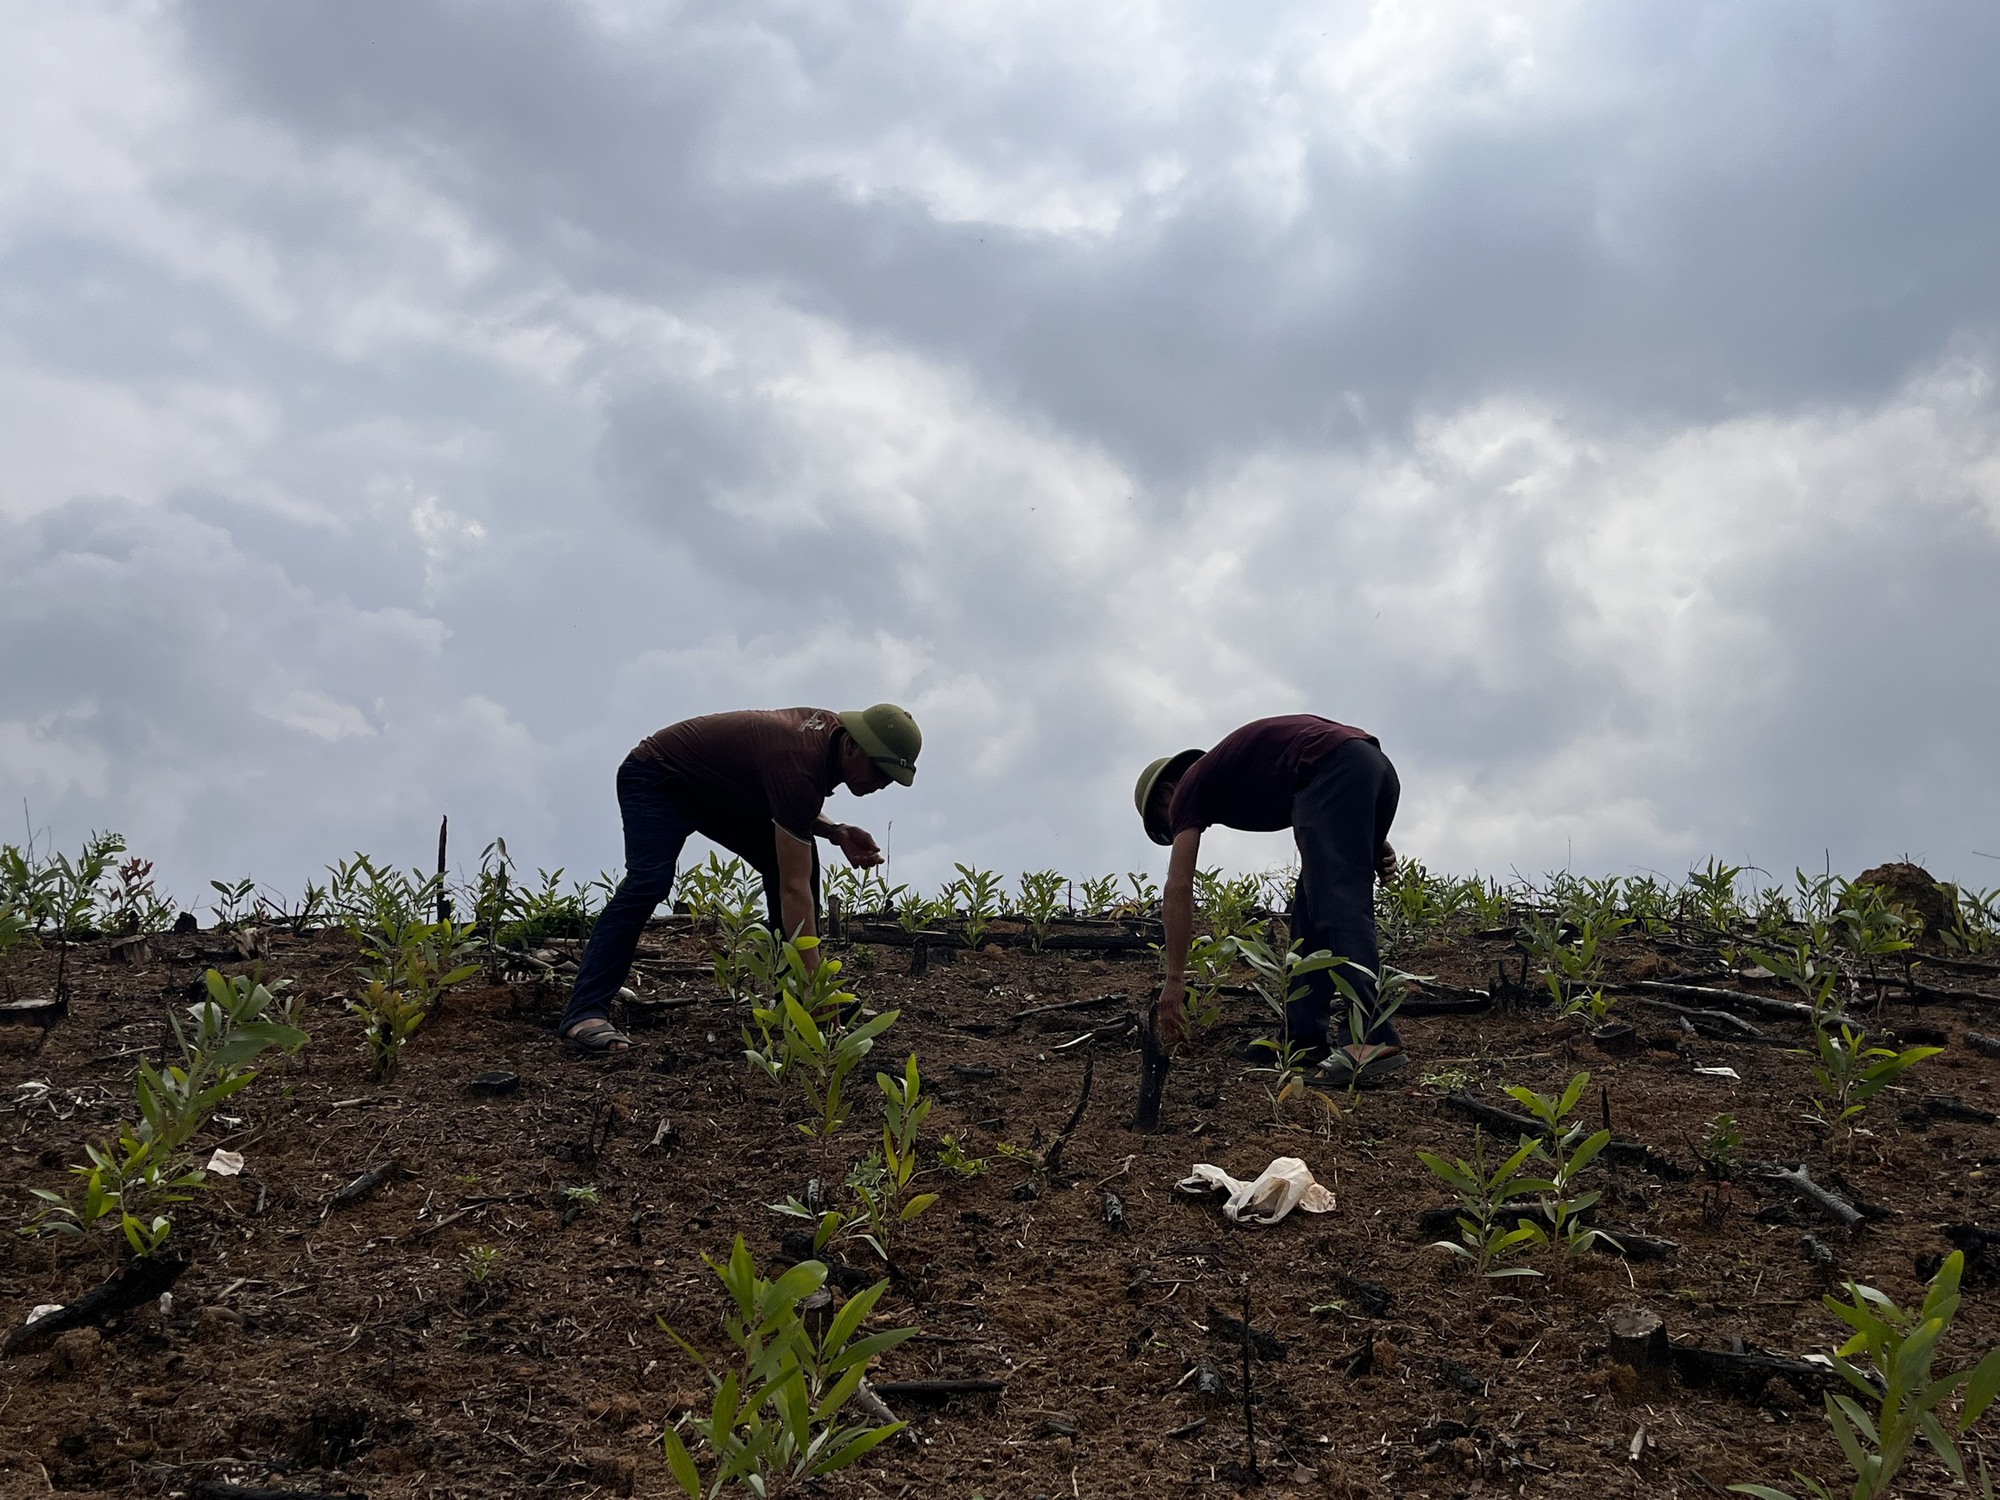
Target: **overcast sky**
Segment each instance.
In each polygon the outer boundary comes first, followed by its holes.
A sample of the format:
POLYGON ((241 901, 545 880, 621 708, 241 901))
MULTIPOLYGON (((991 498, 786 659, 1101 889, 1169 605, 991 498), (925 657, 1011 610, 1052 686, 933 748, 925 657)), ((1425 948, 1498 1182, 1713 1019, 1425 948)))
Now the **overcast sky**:
MULTIPOLYGON (((351 849, 417 862, 449 812, 462 856, 500 832, 524 862, 594 871, 621 859, 612 775, 629 746, 670 720, 731 707, 905 702, 927 732, 918 784, 828 809, 893 837, 895 877, 934 885, 954 861, 1087 872, 1160 867, 1129 802, 1142 763, 1265 714, 1311 710, 1376 732, 1404 779, 1398 845, 1449 870, 1680 873, 1710 854, 1776 871, 1917 856, 1941 876, 2000 885, 2000 88, 2000 9, 1977 3, 1768 0, 1147 4, 335 0, 129 5, 0 0, 0 780, 16 829, 122 829, 184 897, 246 872, 284 891, 351 849)), ((1290 853, 1281 834, 1216 839, 1229 862, 1263 866, 1290 853)))

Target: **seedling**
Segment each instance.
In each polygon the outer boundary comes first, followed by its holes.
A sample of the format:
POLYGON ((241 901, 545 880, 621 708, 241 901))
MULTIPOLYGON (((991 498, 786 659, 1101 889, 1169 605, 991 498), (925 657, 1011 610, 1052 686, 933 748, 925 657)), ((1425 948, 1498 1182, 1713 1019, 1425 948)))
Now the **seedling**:
POLYGON ((716 933, 713 972, 717 985, 734 1001, 770 994, 779 964, 779 937, 766 925, 763 903, 753 894, 739 891, 733 898, 721 901, 709 911, 716 933))
POLYGON ((1585 1225, 1582 1218, 1600 1200, 1600 1191, 1576 1192, 1576 1181, 1610 1142, 1612 1134, 1608 1128, 1586 1135, 1585 1123, 1563 1124, 1581 1098, 1590 1078, 1587 1071, 1573 1076, 1559 1099, 1544 1095, 1524 1086, 1506 1085, 1505 1092, 1523 1106, 1547 1130, 1547 1136, 1535 1142, 1536 1154, 1552 1164, 1549 1177, 1521 1183, 1524 1188, 1544 1195, 1541 1204, 1546 1225, 1530 1221, 1531 1239, 1553 1248, 1556 1286, 1562 1287, 1570 1261, 1603 1240, 1616 1246, 1611 1237, 1585 1225))
POLYGON ((256 885, 254 879, 246 878, 237 882, 227 882, 211 879, 209 884, 219 895, 212 908, 220 926, 225 929, 233 929, 254 912, 256 885))
POLYGON ((984 1174, 988 1169, 989 1164, 985 1159, 972 1156, 965 1148, 963 1137, 955 1134, 947 1134, 941 1138, 939 1153, 939 1166, 960 1179, 972 1179, 984 1174))
POLYGON ((1349 1034, 1352 1039, 1346 1050, 1352 1062, 1349 1090, 1350 1096, 1358 1091, 1363 1070, 1371 1063, 1396 1051, 1396 1044, 1388 1041, 1370 1042, 1367 1038, 1386 1026, 1401 1007, 1410 988, 1428 976, 1415 976, 1384 965, 1376 976, 1376 996, 1372 1005, 1365 1003, 1356 990, 1336 972, 1334 981, 1349 1000, 1349 1034))
POLYGON ((802 1305, 825 1285, 828 1269, 818 1261, 802 1262, 771 1282, 760 1277, 740 1235, 727 1262, 720 1265, 704 1257, 730 1294, 735 1310, 723 1325, 737 1358, 719 1370, 662 1320, 659 1324, 706 1374, 714 1393, 707 1415, 691 1415, 686 1423, 702 1441, 712 1465, 707 1478, 678 1430, 669 1427, 663 1437, 664 1454, 675 1481, 689 1500, 714 1500, 731 1484, 741 1484, 761 1497, 781 1484, 802 1484, 851 1465, 904 1427, 901 1421, 878 1425, 842 1422, 842 1413, 866 1375, 871 1360, 916 1334, 912 1327, 858 1336, 888 1284, 882 1280, 854 1297, 817 1333, 802 1312, 802 1305))
POLYGON ((116 1140, 86 1146, 87 1161, 70 1169, 82 1182, 81 1200, 46 1189, 31 1190, 44 1206, 23 1232, 80 1235, 113 1217, 134 1255, 151 1255, 165 1242, 173 1226, 165 1207, 189 1199, 192 1190, 208 1185, 205 1171, 195 1167, 185 1148, 222 1101, 245 1089, 257 1075, 248 1065, 268 1049, 294 1053, 308 1041, 304 1032, 277 1017, 283 1013, 276 996, 286 982, 266 986, 250 975, 227 979, 211 968, 206 975, 207 1000, 186 1008, 191 1025, 169 1015, 181 1061, 162 1069, 142 1059, 135 1083, 138 1123, 123 1125, 116 1140))
POLYGON ((1899 1052, 1883 1047, 1867 1045, 1867 1032, 1843 1022, 1835 1030, 1821 1025, 1814 1028, 1816 1059, 1811 1066, 1815 1087, 1814 1116, 1830 1129, 1846 1130, 1851 1144, 1853 1129, 1869 1102, 1900 1075, 1943 1050, 1936 1046, 1911 1047, 1899 1052))
POLYGON ((828 900, 839 899, 843 910, 853 913, 888 911, 893 901, 891 893, 878 869, 863 869, 837 864, 828 870, 825 879, 825 890, 828 900))
POLYGON ((1572 915, 1564 924, 1537 917, 1528 925, 1528 943, 1543 964, 1543 979, 1558 1013, 1566 1017, 1588 1014, 1601 1026, 1614 1003, 1597 987, 1606 956, 1603 946, 1632 924, 1631 917, 1572 909, 1572 915), (1574 935, 1565 937, 1565 925, 1574 935))
POLYGON ((498 1275, 504 1259, 502 1250, 481 1243, 467 1248, 464 1254, 465 1273, 468 1283, 475 1287, 484 1287, 498 1275))
POLYGON ((1874 885, 1844 885, 1835 915, 1842 944, 1864 963, 1879 1006, 1886 1002, 1886 989, 1879 969, 1883 960, 1911 951, 1922 924, 1889 902, 1886 891, 1874 885))
POLYGON ((171 897, 162 897, 155 888, 153 862, 135 857, 121 861, 116 867, 115 882, 106 902, 104 918, 106 929, 123 935, 160 932, 172 924, 177 906, 171 897))
POLYGON ((1425 931, 1449 928, 1471 914, 1485 925, 1497 925, 1505 919, 1505 904, 1497 889, 1475 877, 1457 878, 1433 874, 1420 861, 1406 860, 1401 863, 1395 881, 1377 892, 1378 911, 1392 946, 1425 931), (1494 901, 1501 903, 1497 915, 1491 912, 1494 901))
POLYGON ((1418 1151, 1419 1160, 1457 1194, 1461 1211, 1456 1220, 1461 1235, 1457 1241, 1436 1241, 1433 1246, 1468 1261, 1480 1277, 1496 1278, 1541 1275, 1533 1268, 1501 1264, 1537 1241, 1537 1229, 1518 1214, 1508 1215, 1508 1205, 1539 1190, 1536 1182, 1519 1176, 1524 1166, 1539 1151, 1538 1141, 1526 1138, 1506 1161, 1489 1169, 1484 1133, 1476 1129, 1472 1159, 1449 1160, 1434 1153, 1418 1151))
POLYGON ((1324 971, 1351 1004, 1357 996, 1352 986, 1337 970, 1345 961, 1322 949, 1310 955, 1300 954, 1300 944, 1294 941, 1281 951, 1260 939, 1236 939, 1237 951, 1252 970, 1252 985, 1279 1022, 1279 1035, 1262 1043, 1273 1054, 1269 1066, 1252 1071, 1270 1071, 1275 1081, 1266 1089, 1273 1103, 1274 1115, 1281 1119, 1284 1104, 1306 1092, 1308 1068, 1304 1045, 1295 1043, 1290 1034, 1289 1006, 1310 994, 1309 977, 1324 971))
POLYGON ((1808 939, 1795 941, 1781 951, 1776 948, 1751 950, 1750 955, 1755 962, 1797 991, 1803 1002, 1812 1008, 1816 1020, 1824 1020, 1835 1008, 1834 998, 1839 977, 1838 966, 1820 959, 1812 942, 1808 939))
POLYGON ((426 1013, 406 992, 389 989, 380 979, 369 981, 359 996, 346 1002, 348 1011, 362 1019, 364 1047, 369 1055, 375 1078, 387 1081, 399 1070, 403 1046, 421 1025, 426 1013))
POLYGON ((1019 883, 1018 910, 1028 926, 1033 950, 1039 952, 1053 922, 1064 911, 1064 894, 1067 880, 1059 871, 1046 870, 1037 872, 1022 872, 1019 883))
POLYGON ((1946 883, 1939 887, 1950 905, 1950 923, 1938 936, 1947 946, 1969 955, 1985 955, 2000 949, 2000 887, 1990 891, 1980 891, 1946 883))
POLYGON ((1213 936, 1219 940, 1248 935, 1254 930, 1255 924, 1252 914, 1259 903, 1262 891, 1262 877, 1254 874, 1225 879, 1218 870, 1196 872, 1196 903, 1208 921, 1213 936))
POLYGON ((923 1120, 931 1108, 931 1100, 922 1096, 917 1059, 911 1054, 902 1079, 878 1072, 876 1080, 886 1102, 881 1147, 851 1172, 847 1183, 862 1207, 859 1216, 866 1224, 857 1234, 886 1264, 891 1262, 890 1242, 896 1227, 913 1221, 934 1205, 939 1196, 933 1192, 905 1196, 917 1170, 917 1138, 923 1120))
POLYGON ((825 1145, 845 1124, 851 1107, 845 1093, 845 1082, 871 1051, 875 1040, 898 1020, 899 1011, 885 1012, 849 1030, 843 1018, 859 1004, 856 996, 838 986, 841 962, 828 958, 809 969, 804 955, 818 946, 818 938, 807 936, 782 945, 776 1005, 753 1009, 752 1020, 760 1035, 754 1038, 745 1027, 745 1058, 775 1082, 795 1081, 803 1093, 812 1118, 797 1128, 825 1145))
POLYGON ((1160 892, 1156 883, 1145 872, 1128 872, 1126 879, 1131 888, 1132 895, 1126 904, 1134 915, 1143 916, 1151 915, 1158 909, 1160 902, 1160 892))
POLYGON ((1113 874, 1100 877, 1083 879, 1077 887, 1081 901, 1081 915, 1093 918, 1109 915, 1118 904, 1119 878, 1113 874))
POLYGON ((1701 1154, 1704 1167, 1710 1177, 1720 1180, 1728 1178, 1735 1168, 1738 1149, 1741 1144, 1741 1130, 1735 1118, 1727 1113, 1717 1113, 1706 1122, 1704 1140, 1701 1154))
POLYGON ((1711 857, 1700 870, 1690 870, 1687 887, 1695 915, 1714 933, 1727 937, 1744 919, 1743 910, 1736 897, 1736 883, 1746 868, 1730 866, 1711 857))
POLYGON ((954 863, 959 878, 946 887, 945 896, 948 902, 954 900, 960 905, 964 918, 962 930, 965 946, 976 949, 980 946, 993 917, 997 912, 1002 888, 1000 878, 995 872, 981 870, 961 863, 954 863))
MULTIPOLYGON (((1853 1392, 1831 1392, 1824 1397, 1827 1417, 1853 1477, 1852 1500, 1878 1500, 1891 1494, 1910 1451, 1920 1436, 1962 1485, 1968 1476, 1955 1439, 1969 1432, 2000 1393, 2000 1349, 1990 1350, 1976 1366, 1939 1377, 1932 1374, 1939 1347, 1956 1319, 1964 1255, 1954 1250, 1942 1263, 1919 1309, 1911 1314, 1879 1290, 1849 1281, 1845 1300, 1827 1296, 1824 1304, 1855 1333, 1832 1354, 1830 1364, 1853 1392)), ((1794 1500, 1788 1493, 1763 1484, 1732 1484, 1731 1490, 1767 1500, 1794 1500)), ((1794 1477, 1815 1500, 1834 1500, 1837 1490, 1795 1470, 1794 1477)), ((1982 1495, 1993 1493, 1983 1457, 1978 1468, 1982 1495)))
POLYGON ((722 859, 712 850, 706 860, 681 872, 673 889, 676 904, 684 904, 698 926, 712 926, 726 908, 737 907, 754 897, 756 884, 747 865, 739 858, 722 859))
POLYGON ((476 946, 473 924, 427 921, 407 913, 399 914, 385 905, 378 909, 384 924, 358 933, 364 959, 365 984, 359 995, 347 1001, 347 1009, 363 1020, 363 1041, 378 1078, 388 1079, 399 1069, 403 1047, 427 1018, 445 991, 476 976, 481 966, 471 959, 476 946))
POLYGON ((1190 1031, 1198 1037, 1220 1023, 1222 1016, 1220 989, 1234 963, 1238 951, 1236 939, 1229 937, 1218 938, 1203 936, 1192 940, 1187 959, 1186 1011, 1190 1031))

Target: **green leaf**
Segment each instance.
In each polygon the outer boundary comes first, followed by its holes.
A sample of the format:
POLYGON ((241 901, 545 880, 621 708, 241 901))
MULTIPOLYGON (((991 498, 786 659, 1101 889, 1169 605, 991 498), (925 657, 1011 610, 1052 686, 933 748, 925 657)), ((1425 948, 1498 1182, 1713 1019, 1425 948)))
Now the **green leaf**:
POLYGON ((663 1437, 665 1456, 672 1476, 690 1500, 701 1500, 701 1483, 698 1468, 679 1435, 673 1428, 669 1427, 663 1437))
POLYGON ((1856 1433, 1857 1427, 1868 1435, 1870 1442, 1874 1441, 1873 1424, 1862 1409, 1850 1398, 1839 1394, 1829 1394, 1826 1398, 1828 1414, 1837 1439, 1852 1469, 1858 1474, 1864 1472, 1867 1456, 1856 1433))
POLYGON ((1580 1172, 1610 1144, 1612 1138, 1610 1130, 1600 1130, 1588 1138, 1577 1148, 1568 1165, 1568 1171, 1571 1176, 1580 1172))
POLYGON ((2000 1392, 2000 1346, 1990 1351, 1970 1373, 1967 1382, 1960 1422, 1960 1432, 1967 1431, 1985 1412, 2000 1392))
POLYGON ((888 1280, 875 1283, 849 1299, 836 1316, 822 1340, 822 1348, 831 1352, 839 1352, 858 1330, 888 1287, 888 1280))
POLYGON ((1951 1470, 1961 1484, 1965 1481, 1964 1465, 1955 1444, 1943 1428, 1932 1411, 1926 1410, 1921 1412, 1918 1419, 1923 1434, 1935 1453, 1951 1470))
POLYGON ((1589 1081, 1590 1075, 1587 1070, 1578 1073, 1570 1081, 1563 1094, 1555 1112, 1558 1119, 1566 1117, 1576 1105, 1589 1081))
POLYGON ((908 1425, 904 1422, 898 1421, 878 1428, 870 1429, 817 1462, 811 1472, 812 1476, 833 1472, 852 1464, 881 1443, 901 1432, 908 1425))

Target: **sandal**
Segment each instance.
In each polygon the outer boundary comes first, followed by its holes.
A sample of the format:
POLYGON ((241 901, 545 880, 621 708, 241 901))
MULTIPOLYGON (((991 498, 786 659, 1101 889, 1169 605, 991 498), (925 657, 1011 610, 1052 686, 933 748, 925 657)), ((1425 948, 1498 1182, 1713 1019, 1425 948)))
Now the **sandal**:
POLYGON ((607 1019, 599 1017, 587 1017, 561 1037, 565 1046, 573 1055, 602 1058, 628 1050, 633 1046, 631 1039, 619 1030, 607 1019))

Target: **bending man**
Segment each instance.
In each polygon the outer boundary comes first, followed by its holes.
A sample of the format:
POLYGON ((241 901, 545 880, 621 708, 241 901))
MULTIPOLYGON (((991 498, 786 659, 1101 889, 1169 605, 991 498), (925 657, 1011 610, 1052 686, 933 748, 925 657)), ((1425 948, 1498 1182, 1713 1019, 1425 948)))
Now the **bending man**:
MULTIPOLYGON (((1136 786, 1136 801, 1149 837, 1172 850, 1163 895, 1167 976, 1154 1015, 1161 1044, 1171 1046, 1185 1034, 1186 963, 1193 923, 1193 886, 1203 829, 1217 825, 1251 831, 1293 830, 1302 867, 1289 912, 1291 935, 1307 954, 1324 949, 1343 960, 1342 975, 1359 995, 1363 1016, 1372 1016, 1379 963, 1372 885, 1395 877, 1395 854, 1386 840, 1399 800, 1399 778, 1373 735, 1311 714, 1259 719, 1229 734, 1207 752, 1191 749, 1149 764, 1136 786)), ((1287 1007, 1287 1037, 1345 1083, 1358 1061, 1346 1003, 1334 1008, 1336 989, 1328 972, 1310 975, 1307 994, 1287 1007)), ((1369 1082, 1403 1066, 1400 1038, 1391 1020, 1372 1021, 1360 1043, 1395 1048, 1368 1061, 1360 1081, 1369 1082)), ((1268 1057, 1271 1041, 1261 1038, 1243 1051, 1246 1057, 1268 1057)))
POLYGON ((617 792, 625 840, 625 875, 592 930, 559 1031, 573 1049, 590 1055, 622 1050, 631 1044, 609 1021, 611 1003, 625 980, 645 923, 673 886, 678 858, 688 835, 698 832, 746 860, 762 876, 771 923, 788 938, 816 934, 819 869, 815 835, 836 844, 854 867, 870 868, 883 862, 876 842, 866 830, 830 821, 821 811, 826 798, 841 783, 858 796, 878 791, 891 781, 911 785, 922 738, 913 717, 896 705, 882 704, 846 714, 811 708, 721 713, 682 721, 652 735, 631 752, 617 771, 617 792))

